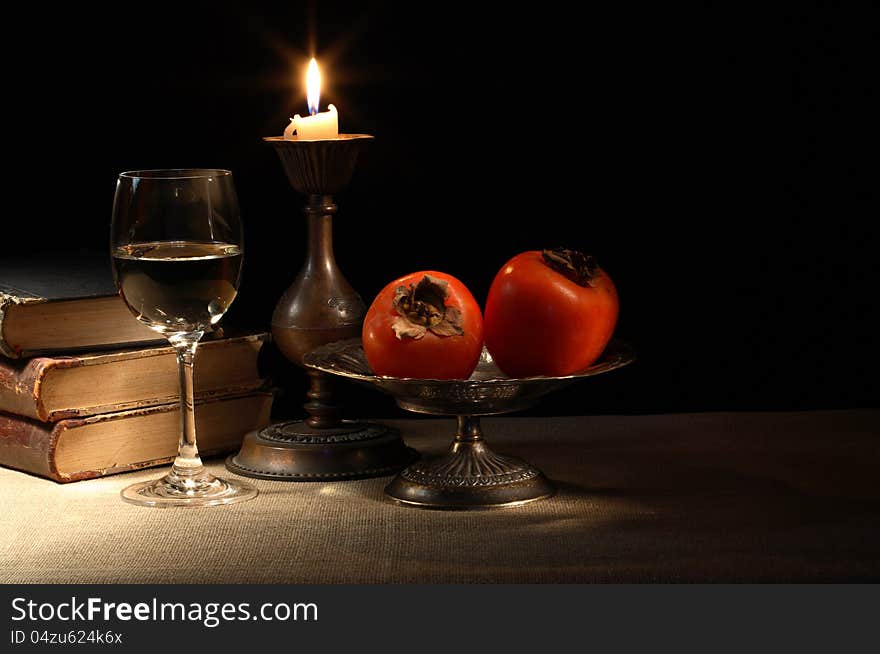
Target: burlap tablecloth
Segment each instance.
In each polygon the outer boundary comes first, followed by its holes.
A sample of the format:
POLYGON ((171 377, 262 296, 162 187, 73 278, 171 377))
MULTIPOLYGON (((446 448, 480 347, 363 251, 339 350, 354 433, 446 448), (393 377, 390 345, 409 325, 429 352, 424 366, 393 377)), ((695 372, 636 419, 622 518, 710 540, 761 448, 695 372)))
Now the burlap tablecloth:
MULTIPOLYGON (((65 486, 0 468, 0 581, 7 583, 92 583, 507 582, 802 581, 880 581, 880 410, 798 413, 722 413, 624 417, 492 418, 483 420, 488 443, 498 452, 520 455, 543 469, 560 487, 557 497, 514 509, 474 512, 439 512, 402 508, 383 501, 382 490, 389 478, 333 483, 255 482, 262 493, 256 500, 238 505, 194 510, 158 510, 125 505, 118 496, 122 486, 157 475, 156 469, 65 486)), ((438 452, 447 446, 454 420, 395 420, 410 444, 423 452, 438 452)), ((219 460, 210 466, 225 473, 219 460)))

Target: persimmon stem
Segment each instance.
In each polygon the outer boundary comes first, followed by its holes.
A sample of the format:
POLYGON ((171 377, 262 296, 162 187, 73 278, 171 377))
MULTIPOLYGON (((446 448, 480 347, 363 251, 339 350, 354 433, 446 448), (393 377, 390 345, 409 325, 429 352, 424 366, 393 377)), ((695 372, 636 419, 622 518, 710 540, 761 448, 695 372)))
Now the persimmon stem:
POLYGON ((552 249, 546 249, 542 251, 544 263, 577 284, 584 287, 591 286, 599 267, 594 257, 582 253, 578 251, 560 247, 552 249))
POLYGON ((453 306, 447 306, 446 301, 448 297, 448 282, 426 274, 418 284, 397 287, 393 302, 393 307, 398 315, 395 319, 392 326, 399 341, 406 337, 420 340, 429 331, 438 336, 444 337, 463 334, 461 310, 453 306))

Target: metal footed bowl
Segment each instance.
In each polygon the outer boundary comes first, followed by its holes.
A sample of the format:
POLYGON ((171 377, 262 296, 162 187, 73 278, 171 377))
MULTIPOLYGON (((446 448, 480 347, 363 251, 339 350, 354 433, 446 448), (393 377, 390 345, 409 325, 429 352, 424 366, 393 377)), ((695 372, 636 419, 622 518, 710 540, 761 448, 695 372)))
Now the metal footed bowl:
POLYGON ((420 459, 408 466, 386 487, 385 492, 390 499, 402 505, 434 509, 483 509, 515 506, 553 496, 555 488, 539 469, 520 459, 496 454, 489 449, 483 437, 479 416, 502 414, 531 407, 544 395, 587 377, 607 372, 631 363, 635 358, 634 350, 622 342, 614 340, 595 364, 576 374, 560 377, 509 378, 500 371, 485 348, 475 371, 468 380, 440 380, 384 377, 375 375, 366 360, 360 339, 350 339, 325 345, 305 355, 304 364, 308 367, 377 388, 393 396, 400 407, 413 412, 457 417, 457 430, 452 444, 447 453, 438 457, 420 459))
POLYGON ((436 415, 467 415, 476 416, 495 415, 522 410, 534 406, 541 397, 584 378, 607 372, 627 365, 635 359, 634 351, 628 345, 616 340, 612 341, 600 359, 585 370, 575 374, 561 377, 545 377, 509 378, 500 371, 485 346, 475 372, 466 380, 443 380, 387 377, 375 375, 367 362, 360 339, 348 339, 323 346, 305 355, 304 362, 306 366, 375 387, 393 396, 400 407, 413 412, 436 415))

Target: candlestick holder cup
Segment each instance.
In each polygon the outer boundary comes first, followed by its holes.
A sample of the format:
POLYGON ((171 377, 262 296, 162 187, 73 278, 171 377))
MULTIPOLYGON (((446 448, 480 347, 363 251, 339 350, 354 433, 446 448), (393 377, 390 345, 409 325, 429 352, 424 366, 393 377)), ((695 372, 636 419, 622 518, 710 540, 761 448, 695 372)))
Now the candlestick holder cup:
POLYGON ((451 446, 447 453, 438 457, 421 459, 405 467, 385 489, 386 496, 397 503, 420 508, 443 509, 480 509, 515 506, 550 497, 555 491, 554 486, 536 467, 522 460, 492 452, 484 440, 480 418, 525 409, 537 403, 542 396, 587 377, 610 371, 628 364, 635 359, 633 349, 619 341, 612 341, 598 361, 579 373, 562 377, 509 378, 498 369, 485 347, 476 369, 468 380, 440 380, 385 377, 373 373, 365 357, 360 339, 351 339, 323 346, 305 356, 305 364, 316 370, 336 375, 374 387, 393 396, 400 407, 411 412, 457 417, 457 429, 451 446))
MULTIPOLYGON (((273 340, 287 359, 301 367, 306 353, 326 343, 359 336, 366 309, 362 300, 345 278, 336 263, 332 241, 332 220, 338 209, 332 197, 346 187, 354 171, 359 152, 373 137, 369 135, 344 134, 335 139, 313 140, 286 140, 280 137, 268 137, 263 140, 275 147, 291 186, 308 197, 304 210, 308 225, 308 246, 306 260, 296 279, 279 300, 272 317, 273 340)), ((383 425, 342 419, 341 407, 334 402, 330 376, 320 371, 308 369, 310 385, 305 406, 309 418, 278 423, 246 436, 239 452, 226 460, 227 468, 238 474, 258 478, 298 481, 321 481, 379 476, 397 472, 416 457, 416 453, 405 446, 397 430, 383 425)))

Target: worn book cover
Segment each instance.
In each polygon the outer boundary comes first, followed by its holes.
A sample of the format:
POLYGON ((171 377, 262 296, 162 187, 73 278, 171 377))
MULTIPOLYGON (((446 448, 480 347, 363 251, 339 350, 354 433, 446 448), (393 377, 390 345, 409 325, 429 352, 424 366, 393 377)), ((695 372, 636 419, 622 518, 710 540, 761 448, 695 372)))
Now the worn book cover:
MULTIPOLYGON (((141 468, 169 464, 176 456, 180 431, 180 407, 178 403, 64 420, 55 423, 42 423, 16 416, 0 414, 0 465, 20 470, 64 483, 104 476, 141 468)), ((199 450, 203 456, 228 453, 238 450, 245 433, 268 426, 273 394, 265 390, 242 395, 208 399, 197 403, 195 412, 199 450)))
POLYGON ((82 255, 61 257, 28 259, 3 258, 0 262, 0 354, 12 358, 26 357, 45 352, 67 352, 84 349, 164 341, 159 335, 134 318, 116 291, 109 256, 82 255))
MULTIPOLYGON (((44 421, 54 421, 174 402, 179 395, 179 377, 175 351, 168 345, 66 356, 47 356, 24 360, 0 360, 0 411, 44 421)), ((219 334, 206 336, 197 348, 195 372, 195 389, 197 398, 236 393, 255 389, 265 385, 265 376, 261 369, 260 354, 270 335, 263 332, 222 338, 219 334)))

